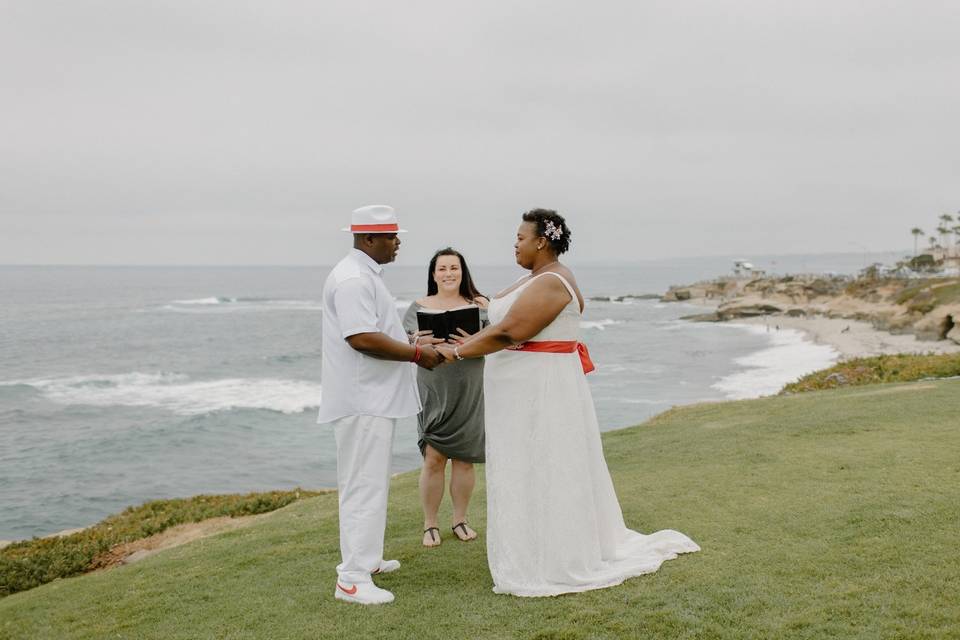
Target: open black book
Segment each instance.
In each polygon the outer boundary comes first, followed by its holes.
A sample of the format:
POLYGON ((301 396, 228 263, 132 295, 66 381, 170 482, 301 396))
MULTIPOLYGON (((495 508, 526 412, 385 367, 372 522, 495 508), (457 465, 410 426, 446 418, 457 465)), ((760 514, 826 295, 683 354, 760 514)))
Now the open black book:
POLYGON ((457 331, 458 327, 471 334, 478 333, 481 327, 480 310, 477 305, 468 305, 449 310, 417 309, 418 330, 431 330, 435 338, 446 339, 451 335, 460 335, 457 331))

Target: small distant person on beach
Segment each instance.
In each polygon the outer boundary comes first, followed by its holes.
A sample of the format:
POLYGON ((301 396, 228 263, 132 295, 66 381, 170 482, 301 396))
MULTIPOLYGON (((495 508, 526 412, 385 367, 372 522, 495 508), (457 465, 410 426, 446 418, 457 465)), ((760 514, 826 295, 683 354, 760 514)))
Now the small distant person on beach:
POLYGON ((579 338, 584 301, 572 271, 559 260, 570 247, 572 233, 566 219, 554 210, 536 209, 523 213, 514 244, 516 262, 530 273, 490 300, 488 313, 491 324, 470 338, 436 348, 449 363, 486 356, 484 378, 486 432, 487 554, 495 592, 520 596, 549 596, 614 586, 627 578, 656 571, 662 563, 682 553, 699 551, 699 546, 683 534, 669 529, 646 535, 627 529, 602 450, 599 427, 586 374, 594 368, 579 338))
MULTIPOLYGON (((435 370, 419 369, 417 379, 423 410, 418 417, 418 444, 424 459, 419 482, 420 497, 424 516, 422 544, 427 547, 439 546, 442 540, 438 520, 438 511, 443 497, 447 462, 451 462, 450 494, 453 505, 452 532, 461 541, 474 540, 478 534, 468 523, 467 511, 475 483, 474 463, 484 463, 483 358, 460 361, 435 370)), ((431 329, 419 331, 418 313, 444 311, 471 306, 479 307, 480 326, 485 326, 488 299, 479 292, 473 281, 464 256, 452 248, 436 251, 429 264, 427 278, 427 295, 411 304, 403 319, 405 329, 419 340, 429 340, 435 344, 431 329)), ((470 335, 461 329, 460 336, 470 335)))
POLYGON ((399 223, 392 207, 373 205, 353 210, 351 227, 343 230, 353 233, 353 249, 333 268, 324 285, 322 299, 322 395, 317 422, 332 424, 336 442, 339 503, 339 534, 342 562, 337 566, 336 599, 361 604, 379 604, 393 602, 394 594, 373 584, 372 575, 398 570, 400 562, 383 559, 383 552, 392 447, 396 420, 418 414, 421 406, 411 362, 431 370, 443 361, 431 344, 411 344, 403 327, 393 299, 382 278, 383 265, 394 261, 401 244, 399 223))

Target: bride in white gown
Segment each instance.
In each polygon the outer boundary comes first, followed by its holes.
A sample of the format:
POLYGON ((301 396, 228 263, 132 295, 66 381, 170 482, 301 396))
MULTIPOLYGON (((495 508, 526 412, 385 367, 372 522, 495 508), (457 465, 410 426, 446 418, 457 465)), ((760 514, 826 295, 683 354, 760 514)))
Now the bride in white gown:
POLYGON ((578 339, 583 300, 570 270, 557 261, 570 244, 570 231, 564 219, 554 211, 537 209, 524 214, 515 245, 517 262, 532 273, 489 302, 490 327, 454 346, 437 348, 449 359, 487 356, 484 379, 486 423, 487 544, 488 560, 496 592, 524 596, 548 596, 614 586, 630 577, 655 572, 663 562, 683 553, 698 551, 699 546, 683 534, 669 529, 646 535, 627 529, 605 461, 592 397, 584 374, 593 366, 578 339))

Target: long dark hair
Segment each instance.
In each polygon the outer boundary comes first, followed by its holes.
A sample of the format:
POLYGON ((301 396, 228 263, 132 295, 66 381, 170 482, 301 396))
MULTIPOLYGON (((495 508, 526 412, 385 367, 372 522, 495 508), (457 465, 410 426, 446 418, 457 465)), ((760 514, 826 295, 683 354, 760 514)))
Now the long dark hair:
POLYGON ((434 273, 436 268, 436 264, 440 256, 456 256, 460 262, 462 277, 459 289, 459 294, 465 299, 469 301, 473 301, 478 297, 482 296, 474 284, 467 264, 462 254, 450 247, 436 251, 429 264, 427 288, 428 295, 436 295, 438 292, 438 286, 434 278, 434 273))

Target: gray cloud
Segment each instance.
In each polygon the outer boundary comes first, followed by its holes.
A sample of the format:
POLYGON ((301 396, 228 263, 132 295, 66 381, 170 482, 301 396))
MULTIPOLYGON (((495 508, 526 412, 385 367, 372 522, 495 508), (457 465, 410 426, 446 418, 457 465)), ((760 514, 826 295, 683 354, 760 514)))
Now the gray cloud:
POLYGON ((960 8, 948 2, 612 2, 448 3, 278 2, 247 5, 227 2, 22 1, 3 2, 0 29, 0 263, 331 263, 341 254, 346 240, 337 231, 356 205, 385 201, 396 206, 409 233, 404 259, 418 262, 438 245, 460 245, 475 262, 507 262, 519 213, 532 206, 554 206, 568 215, 576 236, 572 260, 852 250, 851 243, 882 249, 912 246, 908 228, 960 208, 960 88, 954 79, 960 66, 960 8))

